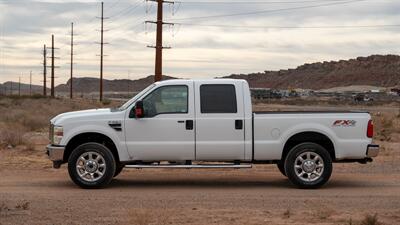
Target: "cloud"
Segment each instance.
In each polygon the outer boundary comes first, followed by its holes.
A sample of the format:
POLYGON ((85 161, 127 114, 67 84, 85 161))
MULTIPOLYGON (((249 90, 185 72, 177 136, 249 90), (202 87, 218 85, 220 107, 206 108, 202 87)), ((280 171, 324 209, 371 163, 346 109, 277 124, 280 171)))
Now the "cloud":
MULTIPOLYGON (((363 55, 392 53, 397 54, 400 50, 396 42, 400 38, 398 33, 399 27, 363 28, 312 28, 310 27, 398 24, 400 3, 394 0, 367 0, 347 4, 295 10, 285 10, 231 17, 212 18, 208 20, 177 20, 181 18, 271 10, 309 6, 322 3, 270 4, 187 4, 183 1, 177 13, 173 16, 169 7, 165 6, 165 21, 210 25, 235 25, 241 27, 214 27, 187 25, 164 26, 164 45, 174 47, 164 51, 164 72, 168 75, 190 78, 195 77, 212 77, 237 73, 247 73, 260 71, 293 68, 304 63, 328 60, 346 59, 363 55), (271 28, 253 28, 257 26, 271 28), (287 27, 303 27, 296 29, 287 27)), ((100 14, 100 3, 94 0, 0 0, 0 23, 1 27, 0 46, 0 82, 17 79, 22 74, 27 74, 32 69, 38 77, 34 82, 40 82, 43 43, 50 47, 52 33, 56 37, 56 55, 61 58, 55 61, 60 68, 56 70, 57 83, 64 82, 69 78, 70 23, 74 21, 75 33, 75 75, 80 76, 99 76, 99 45, 95 43, 100 41, 99 31, 101 21, 95 17, 100 14)), ((104 37, 109 44, 105 46, 105 77, 112 79, 117 78, 126 78, 128 69, 131 71, 131 78, 143 77, 153 73, 154 67, 154 50, 146 47, 155 43, 155 25, 144 26, 144 20, 155 20, 154 2, 144 3, 140 0, 128 0, 112 1, 105 1, 105 16, 110 18, 104 21, 105 30, 104 37)))

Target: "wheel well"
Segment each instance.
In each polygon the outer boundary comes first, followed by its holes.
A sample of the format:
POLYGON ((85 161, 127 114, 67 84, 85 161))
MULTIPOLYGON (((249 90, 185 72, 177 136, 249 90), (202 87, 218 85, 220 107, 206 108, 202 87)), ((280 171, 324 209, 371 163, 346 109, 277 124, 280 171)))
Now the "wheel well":
POLYGON ((326 135, 316 132, 303 132, 294 135, 288 139, 284 146, 282 156, 282 160, 284 160, 291 149, 297 145, 306 142, 310 142, 318 144, 325 148, 329 153, 333 161, 336 157, 335 155, 335 151, 334 146, 332 142, 326 135))
POLYGON ((118 151, 114 143, 110 138, 103 134, 91 132, 92 133, 85 133, 79 134, 74 137, 70 140, 66 146, 65 151, 63 158, 63 162, 67 162, 70 155, 74 149, 80 145, 85 144, 83 143, 93 142, 101 144, 107 147, 112 153, 115 159, 118 164, 120 162, 119 158, 118 151))

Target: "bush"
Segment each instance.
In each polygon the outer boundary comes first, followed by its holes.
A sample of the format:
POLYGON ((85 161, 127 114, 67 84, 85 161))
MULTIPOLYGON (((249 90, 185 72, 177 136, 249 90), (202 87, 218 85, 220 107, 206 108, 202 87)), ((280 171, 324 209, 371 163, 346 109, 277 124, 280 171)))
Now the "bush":
POLYGON ((380 224, 378 220, 377 214, 376 213, 373 215, 368 215, 370 214, 365 215, 364 219, 361 221, 360 225, 376 225, 380 224))

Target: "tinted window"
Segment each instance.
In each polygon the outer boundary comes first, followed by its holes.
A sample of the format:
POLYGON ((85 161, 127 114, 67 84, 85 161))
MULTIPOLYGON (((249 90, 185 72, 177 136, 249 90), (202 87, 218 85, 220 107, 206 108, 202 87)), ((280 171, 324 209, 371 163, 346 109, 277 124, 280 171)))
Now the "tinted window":
POLYGON ((188 90, 187 86, 165 86, 157 89, 151 93, 143 99, 143 105, 146 118, 147 117, 152 117, 159 114, 174 113, 188 113, 188 90))
POLYGON ((234 85, 229 85, 220 84, 216 85, 201 85, 200 87, 201 113, 237 113, 237 107, 235 87, 234 85))

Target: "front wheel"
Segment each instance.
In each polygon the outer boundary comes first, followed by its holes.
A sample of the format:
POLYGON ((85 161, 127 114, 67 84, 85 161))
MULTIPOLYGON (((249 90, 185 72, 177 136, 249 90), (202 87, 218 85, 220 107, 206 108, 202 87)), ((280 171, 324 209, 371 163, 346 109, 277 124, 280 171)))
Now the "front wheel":
POLYGON ((284 175, 286 177, 287 176, 285 170, 284 166, 284 162, 280 161, 276 164, 278 168, 282 175, 284 175))
POLYGON ((112 179, 115 173, 116 167, 115 159, 113 155, 109 149, 103 145, 96 143, 87 143, 77 147, 71 154, 68 160, 68 171, 70 176, 74 183, 83 188, 97 188, 102 187, 108 184, 112 179))
POLYGON ((332 161, 331 157, 329 153, 326 149, 319 145, 314 143, 303 143, 294 147, 288 154, 285 161, 285 171, 287 176, 292 183, 301 188, 317 188, 325 184, 329 179, 331 175, 332 171, 332 161))

